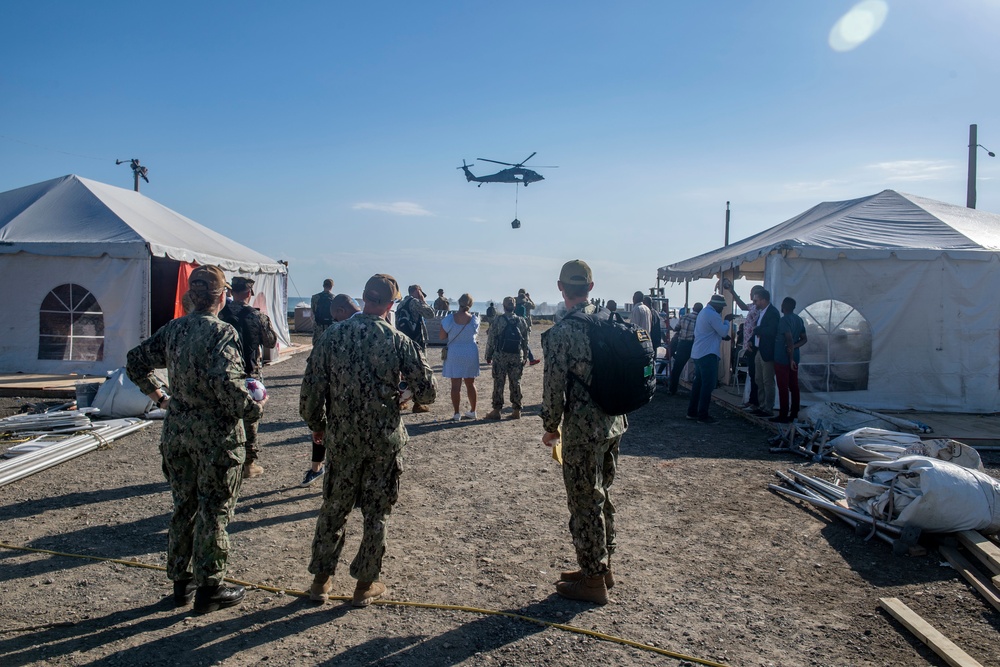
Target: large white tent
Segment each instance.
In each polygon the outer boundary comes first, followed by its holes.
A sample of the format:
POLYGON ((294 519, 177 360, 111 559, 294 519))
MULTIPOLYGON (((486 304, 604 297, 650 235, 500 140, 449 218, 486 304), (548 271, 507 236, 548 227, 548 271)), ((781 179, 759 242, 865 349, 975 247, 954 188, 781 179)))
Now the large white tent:
POLYGON ((764 283, 777 307, 784 296, 792 296, 807 325, 809 344, 803 348, 799 375, 805 401, 832 401, 872 408, 951 412, 992 413, 1000 410, 1000 299, 995 295, 1000 278, 1000 215, 886 190, 875 195, 847 201, 824 202, 787 221, 741 241, 657 270, 660 280, 680 282, 713 277, 745 278, 764 283))
POLYGON ((269 315, 278 334, 279 345, 290 345, 287 323, 287 266, 237 243, 132 190, 128 190, 70 175, 0 193, 0 311, 4 314, 0 332, 0 372, 69 373, 100 375, 125 363, 127 351, 174 316, 179 276, 182 284, 193 265, 218 264, 230 276, 241 275, 256 279, 254 304, 269 315))

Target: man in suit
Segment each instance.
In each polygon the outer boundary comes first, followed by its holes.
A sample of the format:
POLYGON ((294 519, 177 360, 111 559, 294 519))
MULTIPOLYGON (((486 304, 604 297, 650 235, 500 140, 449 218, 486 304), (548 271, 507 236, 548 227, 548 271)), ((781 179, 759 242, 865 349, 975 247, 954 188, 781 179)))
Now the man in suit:
POLYGON ((772 417, 775 398, 775 379, 774 360, 775 344, 780 316, 778 310, 772 305, 769 290, 759 289, 753 297, 753 301, 759 312, 758 318, 754 331, 754 346, 757 350, 755 365, 755 377, 758 394, 758 409, 751 413, 763 417, 772 417))

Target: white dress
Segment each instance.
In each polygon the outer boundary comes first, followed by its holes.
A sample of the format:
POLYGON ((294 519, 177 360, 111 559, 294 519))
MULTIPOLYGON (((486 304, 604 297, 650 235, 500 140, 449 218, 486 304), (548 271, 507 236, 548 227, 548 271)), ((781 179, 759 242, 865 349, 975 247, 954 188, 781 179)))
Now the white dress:
POLYGON ((454 319, 454 313, 449 313, 441 322, 442 329, 448 334, 448 349, 447 358, 443 363, 442 375, 447 378, 473 378, 478 377, 480 372, 479 353, 477 342, 477 336, 480 324, 478 316, 472 315, 472 320, 466 325, 457 324, 454 319))

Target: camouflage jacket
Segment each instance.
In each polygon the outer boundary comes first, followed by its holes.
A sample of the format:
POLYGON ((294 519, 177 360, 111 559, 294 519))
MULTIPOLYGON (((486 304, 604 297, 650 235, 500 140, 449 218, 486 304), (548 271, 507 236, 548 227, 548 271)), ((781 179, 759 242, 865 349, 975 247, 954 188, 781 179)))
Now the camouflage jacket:
POLYGON ((522 339, 521 348, 518 354, 522 360, 527 359, 528 353, 528 328, 524 318, 511 314, 505 313, 496 317, 490 324, 485 355, 486 360, 489 364, 495 355, 508 354, 499 349, 503 334, 507 326, 516 326, 520 329, 522 339))
POLYGON ((387 452, 398 451, 407 442, 407 434, 400 417, 399 398, 399 382, 404 380, 412 392, 414 401, 425 405, 435 402, 436 388, 432 372, 410 339, 377 316, 360 313, 327 329, 309 357, 300 392, 300 414, 311 430, 325 432, 324 444, 337 450, 367 450, 387 452))
POLYGON ((545 432, 556 432, 562 423, 563 442, 580 442, 606 439, 623 434, 627 428, 627 421, 624 416, 610 416, 593 402, 584 384, 573 379, 574 375, 589 385, 593 366, 587 322, 568 316, 579 309, 589 314, 598 308, 585 302, 574 307, 556 324, 542 335, 542 343, 544 363, 543 392, 541 415, 545 432))
POLYGON ((207 447, 213 443, 237 444, 246 441, 242 419, 254 420, 260 417, 261 409, 251 398, 246 388, 242 361, 237 343, 237 335, 232 327, 206 312, 195 312, 187 316, 171 321, 128 353, 126 370, 129 377, 143 393, 151 393, 159 387, 154 374, 156 368, 168 368, 171 398, 161 437, 165 441, 203 441, 207 447))
POLYGON ((233 301, 227 304, 219 315, 220 319, 232 325, 237 331, 245 375, 261 379, 262 357, 262 347, 271 348, 277 343, 277 336, 267 316, 251 306, 233 301))

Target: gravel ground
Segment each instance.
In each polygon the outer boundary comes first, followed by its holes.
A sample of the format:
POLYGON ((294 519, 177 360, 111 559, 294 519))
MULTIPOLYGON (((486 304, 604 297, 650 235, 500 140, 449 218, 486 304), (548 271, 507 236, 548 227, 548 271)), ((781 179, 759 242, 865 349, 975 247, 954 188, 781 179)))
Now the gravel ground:
MULTIPOLYGON (((244 605, 201 616, 173 606, 164 572, 116 563, 1 548, 0 665, 50 665, 674 665, 686 660, 556 627, 559 623, 709 662, 761 666, 946 664, 877 607, 878 597, 898 597, 984 665, 1000 666, 1000 617, 932 550, 928 557, 896 557, 884 542, 866 542, 845 525, 767 491, 775 471, 792 466, 830 479, 847 477, 837 469, 767 452, 767 432, 716 406, 717 424, 708 426, 685 421, 686 398, 658 394, 650 405, 631 415, 613 493, 620 520, 614 603, 600 608, 560 599, 552 586, 561 569, 574 567, 560 470, 540 441, 541 366, 525 369, 525 419, 452 423, 446 385, 430 413, 404 417, 411 436, 399 500, 392 517, 383 575, 389 600, 358 611, 338 600, 318 606, 297 595, 312 581, 307 568, 320 487, 298 488, 310 456, 307 429, 297 415, 298 390, 306 358, 302 353, 265 369, 271 398, 261 428, 265 476, 245 482, 230 530, 233 547, 229 576, 261 587, 248 592, 244 605)), ((80 458, 0 488, 0 541, 10 545, 163 566, 170 495, 159 468, 159 424, 80 458)), ((360 517, 354 513, 333 592, 345 597, 354 589, 347 568, 359 542, 360 517)), ((491 381, 487 367, 479 381, 480 415, 488 411, 491 381)), ((0 398, 0 415, 10 414, 25 401, 0 398)), ((1000 456, 983 455, 991 475, 999 475, 1000 456)), ((431 349, 430 361, 440 370, 440 351, 431 349)), ((541 350, 535 329, 531 346, 541 350)))

